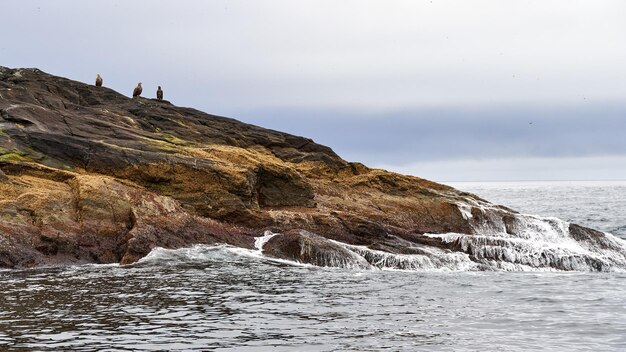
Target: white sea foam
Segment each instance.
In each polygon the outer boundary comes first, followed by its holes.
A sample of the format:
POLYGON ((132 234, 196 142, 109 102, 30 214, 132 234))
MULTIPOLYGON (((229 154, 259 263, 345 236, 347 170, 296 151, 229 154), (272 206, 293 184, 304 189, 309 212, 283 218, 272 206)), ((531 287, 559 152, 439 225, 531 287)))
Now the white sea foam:
POLYGON ((333 242, 338 244, 364 258, 366 262, 370 264, 372 268, 388 270, 427 271, 463 271, 478 270, 477 264, 471 261, 468 255, 464 253, 447 251, 436 248, 420 248, 426 254, 396 254, 377 250, 373 250, 363 246, 356 246, 334 241, 333 242))
POLYGON ((273 237, 278 234, 269 231, 265 231, 263 236, 255 238, 255 248, 260 252, 262 252, 263 248, 264 245, 273 237))
MULTIPOLYGON (((441 239, 444 243, 451 244, 454 249, 468 254, 472 260, 489 268, 508 270, 523 270, 527 268, 551 270, 604 271, 626 270, 626 242, 609 234, 604 235, 589 241, 578 241, 572 237, 569 231, 570 224, 557 218, 511 213, 492 206, 486 207, 473 201, 472 205, 480 210, 481 216, 472 218, 470 222, 474 234, 427 234, 428 236, 441 239)), ((459 206, 461 213, 471 205, 459 206)))
POLYGON ((205 245, 200 244, 189 247, 174 249, 168 249, 159 247, 155 248, 146 256, 137 262, 140 263, 166 261, 180 262, 181 261, 195 261, 199 262, 216 259, 224 259, 225 257, 240 256, 255 258, 265 258, 262 254, 262 247, 276 234, 269 231, 265 231, 264 235, 255 238, 255 250, 245 248, 237 247, 225 244, 205 245))
MULTIPOLYGON (((626 271, 626 241, 608 234, 586 241, 578 241, 569 233, 569 223, 555 218, 511 213, 496 207, 484 208, 480 203, 459 205, 475 232, 471 234, 451 233, 425 235, 440 240, 447 249, 421 245, 414 248, 419 254, 397 254, 329 240, 347 250, 347 253, 335 252, 315 252, 313 248, 303 247, 301 255, 315 256, 321 266, 355 269, 426 271, 468 271, 491 270, 518 271, 553 271, 557 270, 588 271, 626 271), (471 207, 477 207, 482 215, 471 217, 471 207)), ((241 257, 298 265, 312 266, 299 262, 265 257, 262 252, 264 245, 277 234, 267 231, 255 240, 255 249, 240 248, 227 245, 199 245, 187 248, 172 250, 157 248, 139 262, 164 261, 175 261, 236 260, 241 257)))
POLYGON ((465 220, 468 220, 472 218, 473 217, 471 211, 472 207, 466 204, 462 203, 457 203, 457 206, 462 215, 465 220))
MULTIPOLYGON (((257 248, 249 249, 225 244, 205 245, 202 244, 189 247, 174 249, 168 249, 160 247, 156 247, 147 255, 139 260, 136 264, 156 264, 160 265, 166 263, 174 265, 182 263, 199 263, 213 261, 229 261, 234 262, 239 261, 243 258, 266 261, 296 266, 303 266, 310 267, 311 265, 288 260, 268 257, 263 255, 261 250, 257 248)), ((264 243, 276 234, 267 233, 263 236, 255 238, 258 242, 261 238, 264 242, 259 245, 261 249, 264 243)))

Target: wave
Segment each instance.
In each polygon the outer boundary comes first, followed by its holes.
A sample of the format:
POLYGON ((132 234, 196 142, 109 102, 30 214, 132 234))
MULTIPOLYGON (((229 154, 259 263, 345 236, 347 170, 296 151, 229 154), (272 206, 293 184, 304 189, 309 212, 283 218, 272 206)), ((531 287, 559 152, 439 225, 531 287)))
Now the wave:
MULTIPOLYGON (((554 218, 514 213, 502 208, 475 203, 460 204, 458 208, 474 229, 472 234, 450 233, 425 235, 439 240, 442 248, 420 245, 413 247, 418 254, 396 254, 326 239, 322 239, 342 248, 338 251, 318 251, 314 248, 302 247, 302 257, 314 257, 318 266, 352 269, 381 270, 432 271, 626 271, 626 241, 609 234, 577 227, 582 234, 572 233, 572 226, 567 222, 554 218)), ((264 245, 278 234, 268 231, 255 239, 255 249, 245 249, 227 245, 197 246, 175 250, 155 249, 139 263, 172 262, 200 262, 208 260, 237 261, 243 257, 255 260, 278 262, 290 265, 312 265, 295 261, 274 258, 263 254, 264 245)), ((303 231, 302 235, 314 235, 303 231)))
POLYGON ((161 265, 200 264, 210 262, 226 263, 224 262, 239 263, 243 261, 260 261, 268 263, 312 267, 312 265, 276 258, 269 257, 262 254, 262 250, 263 246, 269 239, 278 234, 266 231, 263 236, 255 237, 255 249, 250 249, 234 246, 227 244, 218 244, 210 245, 200 244, 177 249, 170 249, 159 247, 153 248, 148 255, 142 258, 136 263, 128 266, 161 265))
POLYGON ((469 221, 474 231, 474 234, 431 234, 427 236, 438 238, 455 249, 468 254, 473 261, 491 266, 514 265, 521 265, 525 267, 581 271, 622 271, 626 269, 626 241, 607 233, 586 229, 556 218, 514 213, 494 206, 474 202, 459 207, 459 212, 471 214, 469 221))
MULTIPOLYGON (((462 243, 464 251, 454 251, 437 248, 421 248, 424 254, 396 254, 343 243, 336 241, 332 241, 353 253, 355 258, 333 257, 325 257, 322 267, 362 270, 391 270, 425 272, 458 271, 624 271, 626 267, 623 259, 611 257, 610 255, 596 256, 590 253, 578 253, 562 247, 517 240, 504 240, 478 236, 449 233, 445 234, 433 235, 452 242, 456 241, 462 243)), ((279 263, 284 265, 314 267, 309 264, 266 256, 262 254, 262 245, 253 250, 223 244, 219 245, 197 245, 189 248, 171 249, 156 248, 147 256, 139 261, 138 265, 146 264, 161 265, 167 263, 174 265, 183 263, 224 262, 240 262, 244 260, 260 261, 267 263, 279 263)), ((256 239, 267 241, 271 235, 267 234, 256 239)))

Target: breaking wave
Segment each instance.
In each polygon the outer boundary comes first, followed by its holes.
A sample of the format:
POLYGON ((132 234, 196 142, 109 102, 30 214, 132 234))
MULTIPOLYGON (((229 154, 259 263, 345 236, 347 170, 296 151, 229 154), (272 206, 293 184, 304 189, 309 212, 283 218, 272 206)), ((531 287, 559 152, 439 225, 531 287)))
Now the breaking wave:
POLYGON ((558 218, 519 214, 497 207, 467 200, 469 204, 459 204, 459 210, 470 223, 474 231, 474 234, 428 234, 429 237, 438 238, 456 250, 468 254, 473 261, 496 269, 515 270, 530 268, 534 270, 604 271, 622 271, 626 269, 626 241, 609 234, 575 226, 574 230, 580 232, 576 237, 571 233, 573 225, 558 218))
POLYGON ((208 245, 200 244, 189 247, 174 249, 168 249, 159 247, 155 248, 146 256, 140 259, 136 264, 131 264, 136 266, 149 265, 176 265, 188 263, 189 264, 199 264, 208 262, 235 263, 247 262, 251 263, 260 261, 290 265, 311 267, 311 265, 296 262, 282 259, 268 257, 262 254, 262 250, 263 246, 269 239, 278 234, 266 231, 263 236, 255 237, 255 249, 248 249, 225 244, 208 245))
MULTIPOLYGON (((488 271, 492 270, 517 271, 626 271, 626 241, 609 234, 581 228, 585 236, 573 236, 570 224, 560 219, 513 213, 505 209, 488 205, 468 202, 464 204, 458 204, 460 213, 472 226, 474 233, 470 234, 450 233, 425 235, 440 240, 441 248, 416 244, 411 249, 418 254, 396 254, 355 245, 328 240, 348 251, 318 252, 316 259, 320 266, 353 269, 424 271, 488 271)), ((226 245, 198 246, 176 250, 156 249, 139 262, 185 261, 228 260, 236 261, 245 258, 294 265, 311 265, 287 260, 271 258, 263 254, 263 246, 276 234, 266 230, 264 235, 256 238, 255 249, 246 249, 226 245)))

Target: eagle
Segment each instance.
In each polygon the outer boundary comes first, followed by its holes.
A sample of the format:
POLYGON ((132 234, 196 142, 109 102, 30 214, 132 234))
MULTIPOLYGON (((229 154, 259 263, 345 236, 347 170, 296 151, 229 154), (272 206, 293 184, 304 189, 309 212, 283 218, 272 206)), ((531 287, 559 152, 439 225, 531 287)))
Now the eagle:
POLYGON ((140 81, 137 86, 135 88, 133 92, 133 98, 141 95, 142 91, 142 84, 140 81))

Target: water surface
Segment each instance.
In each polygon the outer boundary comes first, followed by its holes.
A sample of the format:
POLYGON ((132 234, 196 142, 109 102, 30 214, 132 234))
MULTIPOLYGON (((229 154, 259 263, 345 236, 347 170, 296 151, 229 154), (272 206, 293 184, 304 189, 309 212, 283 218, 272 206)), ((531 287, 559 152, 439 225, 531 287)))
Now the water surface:
MULTIPOLYGON (((134 266, 95 265, 0 272, 0 350, 109 350, 324 351, 420 351, 523 351, 536 350, 569 351, 575 350, 626 351, 626 273, 544 272, 500 272, 355 270, 312 267, 268 260, 255 252, 226 246, 198 247, 174 251, 160 250, 134 266)), ((626 183, 576 184, 570 185, 510 183, 506 184, 464 184, 459 187, 523 212, 557 216, 624 236, 626 183)))

